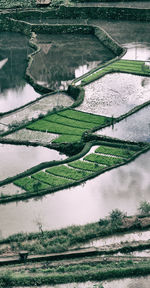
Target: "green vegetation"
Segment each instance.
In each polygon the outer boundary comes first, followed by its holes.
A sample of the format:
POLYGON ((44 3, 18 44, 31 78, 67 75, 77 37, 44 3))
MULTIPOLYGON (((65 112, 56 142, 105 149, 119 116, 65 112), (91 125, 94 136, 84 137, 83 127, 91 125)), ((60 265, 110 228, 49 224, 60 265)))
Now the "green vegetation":
POLYGON ((56 143, 70 143, 77 142, 81 141, 81 136, 75 135, 68 135, 64 134, 60 136, 51 142, 56 143))
POLYGON ((41 182, 29 177, 25 177, 14 181, 14 184, 20 187, 29 192, 37 191, 37 192, 41 190, 43 190, 49 188, 50 188, 50 186, 46 184, 41 182))
POLYGON ((0 3, 0 8, 32 8, 36 7, 36 0, 1 0, 0 3))
POLYGON ((91 163, 86 161, 76 160, 78 161, 74 161, 68 164, 70 166, 74 168, 78 168, 79 169, 93 172, 97 172, 102 170, 105 169, 105 166, 101 165, 99 165, 96 163, 91 163))
POLYGON ((51 174, 51 175, 42 171, 37 173, 36 173, 31 176, 32 177, 35 179, 39 180, 38 181, 46 183, 52 186, 60 186, 73 182, 70 180, 62 177, 58 177, 56 176, 51 174))
POLYGON ((53 114, 51 115, 50 115, 44 118, 44 120, 46 120, 52 122, 61 124, 73 127, 77 128, 76 127, 83 129, 91 129, 95 127, 95 123, 86 122, 78 120, 76 120, 63 116, 62 116, 58 114, 53 114))
POLYGON ((97 153, 101 153, 110 155, 119 156, 124 158, 128 158, 134 155, 135 153, 135 151, 131 150, 128 149, 128 145, 126 149, 124 148, 112 147, 106 146, 102 146, 101 144, 101 146, 97 148, 95 152, 97 153))
POLYGON ((150 75, 150 71, 148 71, 148 68, 145 72, 143 68, 144 63, 143 61, 129 60, 125 60, 121 59, 123 60, 116 61, 112 63, 107 66, 105 66, 100 70, 87 77, 82 80, 82 84, 85 85, 89 83, 98 79, 108 73, 115 72, 121 72, 134 74, 139 75, 143 75, 148 76, 150 75))
POLYGON ((122 158, 117 158, 106 156, 98 155, 94 153, 90 154, 85 157, 84 156, 84 160, 90 161, 93 162, 100 164, 103 164, 109 166, 116 165, 120 163, 123 163, 124 161, 124 159, 122 158))
MULTIPOLYGON (((36 286, 47 285, 51 284, 51 285, 63 283, 79 282, 91 281, 102 281, 106 279, 112 278, 119 278, 131 276, 148 275, 150 272, 150 260, 135 261, 129 260, 119 261, 108 261, 108 263, 103 263, 99 262, 91 263, 90 262, 85 264, 83 263, 75 265, 72 264, 68 266, 63 264, 60 267, 56 266, 52 269, 46 266, 47 270, 43 268, 36 268, 32 269, 27 273, 21 266, 21 272, 12 273, 13 271, 9 273, 6 270, 0 274, 0 279, 2 287, 27 286, 36 286)), ((99 288, 103 288, 102 283, 96 287, 99 288)))
POLYGON ((48 133, 54 133, 62 135, 56 139, 51 142, 55 143, 68 143, 81 141, 81 137, 84 132, 93 128, 94 128, 109 124, 111 120, 112 119, 104 116, 95 115, 78 111, 68 109, 61 112, 47 116, 40 120, 38 120, 32 123, 26 127, 27 129, 41 131, 48 133))
POLYGON ((141 214, 150 214, 150 202, 144 201, 142 202, 141 202, 138 210, 139 210, 141 214))
POLYGON ((62 165, 58 166, 52 167, 46 170, 46 172, 59 176, 60 176, 71 179, 75 180, 79 180, 83 178, 88 176, 90 173, 90 172, 73 169, 68 167, 64 165, 62 165))
POLYGON ((96 115, 84 112, 82 112, 75 110, 67 109, 67 110, 60 112, 59 111, 59 115, 63 115, 62 116, 76 120, 84 121, 85 122, 98 124, 96 125, 94 126, 106 125, 104 124, 109 124, 111 120, 112 119, 104 116, 102 116, 96 115))
POLYGON ((73 135, 71 134, 78 135, 82 135, 84 131, 84 129, 81 129, 67 126, 60 124, 50 122, 43 120, 39 120, 27 126, 27 129, 39 131, 50 132, 48 133, 64 134, 73 135))
POLYGON ((121 211, 119 209, 115 209, 114 211, 113 209, 109 215, 110 220, 113 226, 114 224, 116 226, 117 225, 121 225, 122 224, 122 220, 125 218, 125 214, 121 211))

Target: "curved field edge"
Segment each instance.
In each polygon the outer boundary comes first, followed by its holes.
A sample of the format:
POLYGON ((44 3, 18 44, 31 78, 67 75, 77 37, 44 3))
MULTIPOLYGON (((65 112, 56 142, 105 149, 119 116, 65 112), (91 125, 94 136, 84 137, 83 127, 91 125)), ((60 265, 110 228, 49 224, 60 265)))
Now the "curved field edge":
MULTIPOLYGON (((86 143, 82 151, 78 154, 62 161, 55 161, 45 162, 38 165, 28 170, 13 177, 8 178, 0 182, 0 187, 7 184, 14 183, 18 186, 26 187, 26 183, 27 179, 28 179, 32 186, 28 188, 26 192, 20 194, 8 195, 1 195, 0 200, 0 204, 7 203, 13 201, 25 200, 26 199, 51 193, 67 188, 79 185, 83 182, 93 178, 105 172, 115 168, 119 167, 128 163, 132 161, 137 157, 150 149, 149 145, 142 143, 138 144, 134 143, 128 143, 121 141, 117 141, 107 142, 104 137, 103 141, 94 141, 86 143), (83 159, 92 161, 96 168, 100 165, 106 162, 106 166, 102 167, 100 166, 98 170, 96 169, 91 172, 86 168, 79 167, 79 169, 74 166, 74 161, 78 160, 87 154, 93 145, 104 145, 104 147, 111 147, 108 149, 116 148, 119 152, 120 148, 129 151, 133 146, 132 150, 136 153, 129 154, 127 158, 114 158, 109 155, 103 159, 103 156, 100 157, 100 161, 98 154, 94 154, 94 161, 93 158, 93 154, 89 155, 83 159), (75 169, 74 172, 81 169, 85 173, 81 173, 81 177, 77 178, 76 180, 71 177, 65 180, 66 174, 58 177, 52 174, 55 173, 54 168, 58 166, 59 165, 68 164, 71 168, 75 169), (39 172, 43 170, 48 168, 52 169, 52 173, 49 171, 45 171, 49 173, 39 172), (45 187, 48 183, 52 183, 52 186, 45 187), (60 183, 58 186, 56 181, 60 179, 60 183), (42 186, 42 182, 45 186, 42 186), (29 176, 30 178, 25 178, 29 176)), ((62 171, 63 165, 61 169, 62 171)))

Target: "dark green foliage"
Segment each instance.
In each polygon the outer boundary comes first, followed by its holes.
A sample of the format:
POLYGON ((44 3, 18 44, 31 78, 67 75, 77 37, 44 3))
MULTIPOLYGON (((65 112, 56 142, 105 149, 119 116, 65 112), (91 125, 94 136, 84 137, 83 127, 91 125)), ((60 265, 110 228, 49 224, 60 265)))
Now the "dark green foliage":
POLYGON ((150 202, 144 201, 142 202, 141 202, 139 207, 138 210, 139 210, 141 214, 150 214, 150 202))

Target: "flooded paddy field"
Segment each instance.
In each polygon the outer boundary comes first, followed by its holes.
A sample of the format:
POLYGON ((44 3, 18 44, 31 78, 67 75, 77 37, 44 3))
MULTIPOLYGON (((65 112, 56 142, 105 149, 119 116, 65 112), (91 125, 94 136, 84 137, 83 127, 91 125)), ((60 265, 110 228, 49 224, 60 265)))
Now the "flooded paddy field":
POLYGON ((60 92, 58 93, 47 95, 47 96, 40 99, 36 102, 26 107, 15 112, 16 113, 11 113, 10 115, 4 116, 0 118, 0 128, 2 132, 6 131, 11 127, 14 125, 19 125, 32 120, 39 117, 42 114, 48 114, 46 113, 51 112, 55 109, 58 109, 70 106, 73 104, 74 100, 65 93, 60 92))
POLYGON ((129 245, 130 242, 137 241, 145 241, 150 240, 150 231, 146 231, 142 232, 139 232, 129 233, 118 235, 111 236, 102 238, 101 239, 97 239, 86 244, 81 247, 100 247, 104 246, 109 245, 123 244, 124 243, 129 245))
POLYGON ((37 37, 37 42, 42 50, 38 54, 34 55, 33 61, 30 70, 30 72, 34 78, 38 83, 50 88, 54 90, 66 90, 69 83, 75 78, 79 77, 98 65, 107 61, 114 58, 114 54, 99 41, 95 36, 91 35, 83 35, 73 34, 75 35, 65 34, 52 35, 46 34, 38 34, 37 37))
POLYGON ((25 78, 25 72, 27 64, 27 57, 32 51, 28 43, 28 38, 18 33, 0 32, 0 112, 6 112, 12 110, 21 106, 40 97, 40 95, 34 90, 32 86, 26 83, 25 78))
MULTIPOLYGON (((1 205, 0 210, 0 217, 4 220, 0 224, 0 229, 3 236, 4 237, 20 232, 32 232, 38 231, 38 227, 37 223, 39 220, 42 224, 43 230, 51 230, 69 226, 74 224, 77 225, 82 225, 94 222, 108 215, 112 210, 117 208, 125 212, 129 215, 132 215, 137 213, 140 202, 145 200, 149 201, 149 197, 150 181, 149 176, 150 162, 149 164, 150 151, 138 157, 134 162, 105 173, 79 186, 57 192, 39 199, 40 198, 31 199, 24 202, 12 203, 5 205, 1 205)), ((7 185, 5 187, 6 190, 7 185)))
POLYGON ((148 106, 142 109, 128 117, 121 121, 117 123, 113 126, 107 127, 103 129, 96 132, 96 134, 101 135, 103 135, 120 139, 125 140, 141 142, 150 142, 150 125, 149 121, 150 109, 150 105, 148 105, 148 106))
MULTIPOLYGON (((43 162, 54 160, 59 160, 64 159, 64 155, 61 155, 55 150, 50 149, 42 147, 28 147, 23 145, 21 146, 16 145, 0 144, 0 155, 1 163, 0 176, 0 180, 4 180, 5 178, 13 176, 26 170, 27 169, 32 167, 43 162)), ((1 189, 0 187, 0 191, 2 192, 1 189)))
POLYGON ((83 103, 75 109, 82 111, 97 114, 117 117, 128 112, 133 108, 145 102, 150 100, 150 95, 149 97, 150 89, 150 77, 145 77, 122 73, 112 73, 105 76, 95 81, 84 87, 85 91, 85 97, 83 103))
MULTIPOLYGON (((93 24, 101 27, 114 39, 121 44, 134 43, 150 43, 149 32, 150 34, 150 29, 149 22, 128 21, 113 20, 89 20, 88 22, 89 24, 93 24)), ((134 0, 134 4, 139 2, 135 2, 134 0)))

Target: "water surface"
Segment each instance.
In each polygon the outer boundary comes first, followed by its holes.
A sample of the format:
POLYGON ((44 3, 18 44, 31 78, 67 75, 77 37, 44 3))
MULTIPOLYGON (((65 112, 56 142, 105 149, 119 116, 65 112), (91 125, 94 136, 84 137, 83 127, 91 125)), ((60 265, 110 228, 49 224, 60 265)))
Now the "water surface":
POLYGON ((1 163, 0 176, 0 180, 2 180, 8 177, 10 177, 22 172, 29 168, 46 161, 59 160, 64 158, 64 155, 60 155, 57 151, 50 149, 42 147, 28 147, 23 145, 21 146, 16 145, 0 144, 0 157, 1 163))
POLYGON ((112 127, 112 126, 105 128, 96 132, 96 134, 101 135, 109 136, 111 137, 120 139, 125 140, 140 142, 150 142, 150 105, 149 105, 121 121, 117 123, 112 127))
POLYGON ((105 173, 79 186, 62 190, 39 199, 31 199, 25 202, 11 203, 0 206, 0 218, 4 220, 0 224, 0 229, 3 237, 20 232, 29 232, 38 231, 38 227, 37 222, 41 221, 44 230, 50 230, 57 229, 71 225, 82 225, 94 222, 108 215, 112 210, 117 208, 125 212, 129 215, 137 213, 137 209, 141 201, 150 201, 150 197, 149 193, 150 189, 150 179, 149 175, 150 167, 150 152, 147 152, 139 157, 133 162, 127 165, 115 169, 105 173))
POLYGON ((126 113, 138 105, 142 104, 145 102, 150 100, 150 77, 145 77, 133 75, 125 73, 111 73, 89 84, 84 87, 85 91, 85 95, 83 103, 78 107, 76 109, 81 111, 113 117, 111 116, 117 117, 121 115, 126 113))
POLYGON ((6 112, 12 110, 21 106, 39 97, 41 95, 34 91, 31 85, 27 84, 25 80, 25 73, 27 65, 27 56, 31 53, 31 49, 29 46, 27 37, 19 33, 0 32, 0 112, 6 112))
POLYGON ((32 63, 30 70, 31 74, 38 83, 50 88, 54 90, 66 90, 68 85, 73 79, 82 75, 89 71, 101 63, 103 63, 113 58, 114 58, 114 54, 99 41, 94 35, 66 34, 55 34, 57 35, 49 34, 41 34, 37 36, 37 41, 41 49, 40 53, 36 54, 32 63))

